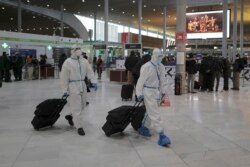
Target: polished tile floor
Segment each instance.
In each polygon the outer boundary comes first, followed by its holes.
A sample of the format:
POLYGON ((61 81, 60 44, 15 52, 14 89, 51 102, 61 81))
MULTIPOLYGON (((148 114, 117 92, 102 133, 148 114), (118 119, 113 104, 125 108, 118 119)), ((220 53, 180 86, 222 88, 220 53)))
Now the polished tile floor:
POLYGON ((157 134, 153 131, 154 135, 150 138, 141 137, 129 126, 123 134, 108 139, 100 128, 104 123, 108 111, 118 106, 126 104, 132 105, 134 103, 121 101, 120 94, 121 84, 115 83, 110 83, 107 79, 103 79, 99 84, 99 88, 97 92, 89 93, 89 100, 90 104, 86 109, 84 115, 84 128, 86 132, 86 136, 82 137, 78 135, 74 129, 70 128, 64 118, 67 113, 68 106, 65 106, 61 116, 53 128, 39 131, 35 131, 30 124, 36 105, 42 101, 49 98, 57 98, 61 96, 58 79, 47 79, 49 80, 31 81, 25 81, 8 83, 4 83, 3 88, 0 88, 0 167, 250 167, 250 87, 244 87, 239 91, 235 91, 207 93, 187 94, 180 96, 176 96, 170 91, 169 95, 172 103, 170 108, 163 108, 161 113, 166 131, 172 141, 171 147, 167 148, 160 147, 156 144, 157 138, 157 134))

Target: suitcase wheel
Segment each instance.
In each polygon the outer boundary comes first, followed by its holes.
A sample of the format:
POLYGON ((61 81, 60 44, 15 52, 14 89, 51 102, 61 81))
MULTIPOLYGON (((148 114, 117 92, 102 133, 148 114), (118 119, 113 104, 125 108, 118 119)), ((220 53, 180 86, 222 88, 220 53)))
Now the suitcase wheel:
POLYGON ((106 134, 107 138, 108 137, 112 136, 110 134, 106 134))

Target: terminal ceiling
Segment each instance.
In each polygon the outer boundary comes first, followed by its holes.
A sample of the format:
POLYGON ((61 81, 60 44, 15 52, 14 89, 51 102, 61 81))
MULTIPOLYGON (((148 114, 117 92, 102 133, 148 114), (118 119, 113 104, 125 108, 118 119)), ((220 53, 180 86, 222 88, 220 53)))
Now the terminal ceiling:
MULTIPOLYGON (((175 34, 176 20, 176 1, 172 0, 142 0, 142 13, 143 21, 142 25, 143 29, 162 33, 163 29, 163 9, 165 5, 167 8, 167 33, 173 35, 175 34)), ((22 0, 23 3, 27 4, 40 6, 52 9, 60 10, 60 4, 63 3, 65 12, 81 15, 93 18, 95 12, 97 19, 104 20, 104 0, 81 0, 22 0)), ((109 21, 114 23, 131 26, 137 28, 138 26, 138 0, 109 0, 109 21)), ((53 35, 53 28, 60 26, 60 21, 33 13, 32 13, 23 10, 22 23, 23 32, 31 33, 53 35)), ((0 4, 1 7, 0 12, 0 30, 15 31, 17 30, 17 9, 0 4)), ((213 10, 222 10, 222 0, 187 0, 187 12, 193 12, 213 10)), ((244 34, 250 34, 250 0, 244 0, 244 34)), ((76 36, 75 31, 69 27, 71 26, 66 26, 65 31, 65 36, 70 37, 76 36)), ((229 8, 233 10, 232 0, 229 0, 229 8)), ((240 16, 239 9, 238 11, 238 21, 240 16)), ((237 8, 240 9, 240 4, 237 8)), ((231 21, 233 18, 231 15, 231 21)), ((14 1, 18 0, 11 0, 14 1)))

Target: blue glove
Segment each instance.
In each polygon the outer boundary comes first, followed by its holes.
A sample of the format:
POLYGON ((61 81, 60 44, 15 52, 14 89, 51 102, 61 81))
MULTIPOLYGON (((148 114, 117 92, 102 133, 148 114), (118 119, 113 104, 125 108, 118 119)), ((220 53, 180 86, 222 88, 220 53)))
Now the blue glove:
POLYGON ((98 87, 97 88, 97 83, 92 83, 92 85, 95 91, 97 91, 98 87))
POLYGON ((63 95, 64 97, 68 97, 69 96, 69 92, 64 92, 63 95))
POLYGON ((144 96, 143 95, 139 95, 137 98, 139 102, 142 102, 144 100, 144 96))

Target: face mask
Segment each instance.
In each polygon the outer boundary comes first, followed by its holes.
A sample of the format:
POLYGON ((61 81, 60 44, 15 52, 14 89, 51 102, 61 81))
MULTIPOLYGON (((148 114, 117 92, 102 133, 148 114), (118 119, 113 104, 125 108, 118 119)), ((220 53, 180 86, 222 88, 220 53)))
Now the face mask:
POLYGON ((161 57, 157 57, 157 64, 160 64, 162 62, 162 58, 161 57))
POLYGON ((79 57, 82 55, 82 51, 79 49, 75 51, 75 55, 79 57))

